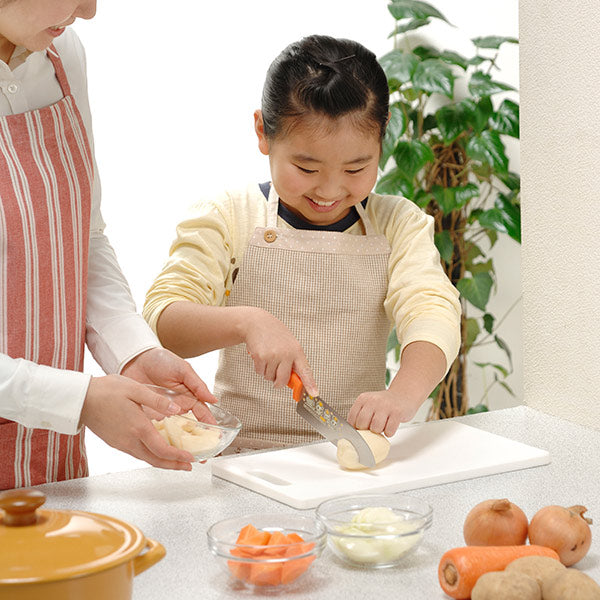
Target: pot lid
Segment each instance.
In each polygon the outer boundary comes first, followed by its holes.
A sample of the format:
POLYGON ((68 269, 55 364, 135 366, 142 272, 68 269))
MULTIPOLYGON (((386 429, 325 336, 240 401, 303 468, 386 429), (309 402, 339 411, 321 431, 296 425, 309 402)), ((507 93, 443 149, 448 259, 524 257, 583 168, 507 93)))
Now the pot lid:
POLYGON ((17 489, 0 493, 0 584, 18 584, 67 579, 104 570, 129 560, 142 551, 146 541, 141 531, 135 527, 111 517, 80 511, 39 509, 46 499, 43 493, 30 489, 17 489))

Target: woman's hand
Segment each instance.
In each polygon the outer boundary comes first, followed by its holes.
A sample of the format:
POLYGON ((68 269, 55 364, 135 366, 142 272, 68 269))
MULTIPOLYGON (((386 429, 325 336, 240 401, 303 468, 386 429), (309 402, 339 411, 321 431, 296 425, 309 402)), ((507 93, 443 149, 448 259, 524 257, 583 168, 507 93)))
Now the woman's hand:
POLYGON ((256 373, 273 382, 275 388, 282 388, 288 384, 292 369, 298 374, 309 394, 314 396, 318 395, 318 389, 308 361, 300 344, 286 325, 268 312, 257 308, 249 309, 248 317, 244 326, 244 340, 248 352, 252 358, 256 373))
POLYGON ((81 413, 81 424, 86 426, 109 445, 157 467, 180 470, 191 470, 191 463, 194 459, 190 453, 170 446, 160 435, 142 409, 142 406, 162 414, 171 415, 181 412, 181 407, 176 403, 127 377, 119 375, 110 375, 102 377, 93 377, 90 382, 81 413))

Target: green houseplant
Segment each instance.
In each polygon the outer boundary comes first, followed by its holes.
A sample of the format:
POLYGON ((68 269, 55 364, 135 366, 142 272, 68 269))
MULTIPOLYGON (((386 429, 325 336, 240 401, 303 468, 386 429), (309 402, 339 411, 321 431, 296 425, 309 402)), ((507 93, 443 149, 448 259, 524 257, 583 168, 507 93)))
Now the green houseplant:
MULTIPOLYGON (((403 195, 432 215, 435 223, 435 240, 445 271, 460 293, 462 309, 460 352, 445 378, 433 393, 429 418, 444 418, 486 409, 486 396, 491 385, 500 385, 513 394, 505 380, 512 370, 511 351, 496 330, 502 320, 487 310, 488 302, 497 282, 490 251, 500 235, 508 235, 520 244, 520 177, 510 170, 502 136, 519 137, 519 105, 506 97, 500 101, 497 95, 515 89, 493 78, 497 57, 503 44, 519 42, 515 38, 492 36, 473 38, 474 56, 466 57, 448 49, 442 51, 430 46, 411 44, 411 32, 426 26, 433 19, 449 22, 434 6, 418 0, 392 0, 387 6, 395 22, 392 50, 379 59, 389 81, 391 115, 380 164, 382 174, 375 190, 380 193, 403 195), (467 355, 472 348, 491 342, 503 350, 507 365, 496 362, 474 363, 486 372, 490 383, 476 406, 470 407, 467 392, 467 355), (466 90, 459 96, 455 91, 455 81, 465 78, 466 90)), ((387 348, 399 359, 398 341, 393 331, 387 348)))

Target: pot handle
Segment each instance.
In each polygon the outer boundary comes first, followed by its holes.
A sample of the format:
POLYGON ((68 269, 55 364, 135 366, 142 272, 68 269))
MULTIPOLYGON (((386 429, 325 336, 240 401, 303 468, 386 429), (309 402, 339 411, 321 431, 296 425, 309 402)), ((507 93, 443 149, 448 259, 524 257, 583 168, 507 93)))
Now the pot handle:
POLYGON ((147 537, 145 546, 146 552, 138 555, 133 559, 134 576, 136 576, 149 568, 162 559, 166 553, 164 546, 158 542, 148 538, 147 537))

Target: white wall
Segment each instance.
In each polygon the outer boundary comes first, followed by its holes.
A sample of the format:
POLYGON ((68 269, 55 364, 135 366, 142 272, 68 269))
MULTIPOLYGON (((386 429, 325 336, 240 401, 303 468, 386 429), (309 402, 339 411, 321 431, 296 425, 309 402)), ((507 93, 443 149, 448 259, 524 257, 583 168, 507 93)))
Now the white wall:
POLYGON ((600 204, 598 200, 600 177, 597 161, 600 154, 600 114, 597 97, 600 90, 600 26, 597 0, 564 3, 560 0, 521 0, 521 43, 523 219, 523 281, 525 401, 530 406, 600 429, 600 406, 597 399, 600 386, 600 324, 598 320, 600 283, 600 204))
MULTIPOLYGON (((110 236, 140 309, 146 291, 167 255, 175 224, 184 210, 202 191, 269 179, 267 159, 258 152, 252 127, 252 111, 259 106, 263 77, 271 60, 290 42, 314 32, 353 38, 368 46, 379 56, 392 49, 388 36, 394 25, 385 0, 306 0, 292 5, 278 0, 203 2, 196 0, 130 0, 114 2, 100 0, 95 20, 75 24, 87 50, 90 94, 95 130, 96 152, 103 184, 103 212, 110 236)), ((482 34, 517 35, 517 0, 436 0, 432 2, 456 27, 439 24, 429 26, 427 36, 438 44, 471 56, 474 50, 468 39, 482 34)), ((495 252, 500 291, 489 307, 498 316, 519 297, 519 246, 512 241, 501 242, 495 252)), ((520 400, 522 388, 520 306, 510 314, 499 332, 514 351, 515 372, 510 381, 520 400)), ((518 48, 508 45, 501 58, 502 71, 496 79, 518 86, 518 48)), ((213 383, 215 358, 213 354, 191 361, 209 385, 213 383)), ((490 406, 494 408, 515 403, 500 387, 492 391, 490 406)), ((477 368, 473 368, 470 385, 474 403, 479 399, 482 387, 477 368)), ((511 169, 519 170, 517 144, 511 148, 511 169)), ((88 358, 86 369, 98 375, 100 371, 88 358)), ((496 359, 487 352, 478 359, 496 359)))

